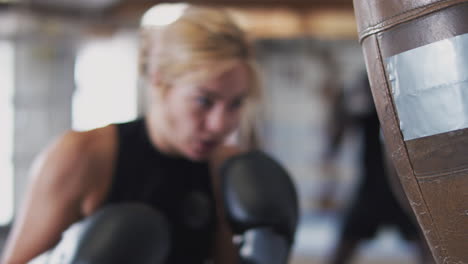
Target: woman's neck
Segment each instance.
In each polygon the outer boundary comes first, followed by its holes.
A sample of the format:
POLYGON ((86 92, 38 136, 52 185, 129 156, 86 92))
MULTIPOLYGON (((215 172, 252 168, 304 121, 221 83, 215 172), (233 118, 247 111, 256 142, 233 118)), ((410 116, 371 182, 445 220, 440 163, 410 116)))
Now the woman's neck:
POLYGON ((161 152, 170 155, 177 155, 177 151, 175 149, 171 144, 167 138, 167 130, 162 122, 166 122, 165 121, 162 116, 157 114, 160 111, 153 111, 155 110, 147 112, 145 119, 147 134, 152 145, 161 152))

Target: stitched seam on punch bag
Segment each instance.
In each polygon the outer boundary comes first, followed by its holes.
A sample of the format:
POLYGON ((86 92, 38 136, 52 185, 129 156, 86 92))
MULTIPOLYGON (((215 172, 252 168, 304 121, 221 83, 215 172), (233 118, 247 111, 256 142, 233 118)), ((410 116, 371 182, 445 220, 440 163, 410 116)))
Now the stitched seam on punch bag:
POLYGON ((437 172, 433 173, 422 173, 418 174, 414 173, 417 178, 422 180, 427 179, 431 179, 444 177, 449 176, 452 174, 457 174, 462 173, 466 171, 468 171, 468 166, 466 165, 462 165, 464 166, 461 166, 453 168, 441 170, 437 172))
MULTIPOLYGON (((386 17, 382 19, 370 26, 368 26, 360 32, 361 38, 364 38, 370 34, 377 33, 381 28, 383 29, 388 26, 392 26, 394 22, 395 23, 404 22, 408 19, 423 13, 425 12, 424 8, 430 8, 434 6, 441 5, 441 6, 450 1, 460 1, 458 0, 440 0, 442 1, 437 1, 424 5, 414 7, 411 9, 386 17), (389 21, 400 16, 404 17, 397 19, 393 21, 389 21), (418 12, 418 10, 422 9, 424 10, 418 12), (404 16, 409 13, 411 14, 404 16)), ((435 11, 425 11, 430 13, 435 11)))
POLYGON ((368 36, 379 32, 388 29, 415 18, 423 16, 452 6, 458 4, 466 2, 465 0, 443 0, 437 2, 417 7, 385 18, 373 25, 368 27, 359 33, 359 41, 361 42, 368 36), (403 18, 393 19, 399 16, 403 18))
POLYGON ((408 21, 414 18, 420 17, 434 12, 460 4, 468 2, 467 0, 443 0, 437 2, 413 8, 413 9, 402 12, 383 19, 373 25, 368 27, 360 32, 359 33, 359 38, 360 44, 367 37, 371 35, 382 31, 396 26, 400 24, 408 21))
POLYGON ((429 8, 436 5, 441 4, 441 5, 449 1, 458 1, 456 0, 439 0, 441 1, 436 0, 430 3, 417 6, 414 7, 408 10, 403 11, 387 17, 383 18, 375 23, 373 26, 368 26, 370 27, 374 27, 377 25, 392 19, 399 16, 404 15, 411 12, 415 12, 418 9, 427 8, 425 7, 429 8))
MULTIPOLYGON (((375 41, 377 48, 379 64, 380 71, 383 73, 385 80, 385 92, 388 99, 389 99, 392 106, 392 110, 394 114, 392 115, 394 119, 393 121, 397 124, 399 124, 396 114, 396 108, 390 92, 389 81, 386 72, 386 70, 383 64, 381 49, 380 43, 377 37, 375 37, 375 41)), ((428 214, 430 218, 430 224, 434 229, 436 233, 437 240, 436 242, 443 245, 447 244, 443 241, 438 228, 435 224, 434 218, 431 212, 423 195, 419 180, 415 174, 414 180, 417 186, 422 203, 424 203, 425 210, 428 214)), ((413 173, 414 173, 414 169, 410 159, 409 158, 409 154, 407 149, 405 145, 404 153, 406 154, 406 159, 408 162, 413 173)), ((445 258, 449 257, 446 252, 445 247, 442 247, 439 252, 442 253, 440 257, 445 258)), ((405 144, 401 130, 399 128, 400 136, 399 140, 402 144, 405 144)), ((406 192, 405 190, 405 195, 407 195, 406 192)))
POLYGON ((466 0, 444 0, 436 2, 421 6, 408 10, 404 11, 383 19, 373 25, 368 27, 360 32, 359 33, 359 41, 362 43, 363 40, 370 35, 374 34, 393 27, 405 22, 413 18, 418 17, 425 15, 459 4, 466 3, 466 0), (402 16, 404 17, 394 20, 393 19, 397 17, 402 16))

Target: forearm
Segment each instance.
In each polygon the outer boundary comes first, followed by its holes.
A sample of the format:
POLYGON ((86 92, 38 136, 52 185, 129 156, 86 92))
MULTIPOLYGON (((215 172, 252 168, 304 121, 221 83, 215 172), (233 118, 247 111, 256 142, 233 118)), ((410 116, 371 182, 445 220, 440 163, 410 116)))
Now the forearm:
MULTIPOLYGON (((43 250, 40 250, 35 252, 32 250, 28 250, 28 247, 24 245, 22 246, 21 246, 17 244, 9 243, 7 241, 7 245, 5 247, 3 254, 0 258, 0 263, 3 264, 25 264, 30 262, 31 260, 35 259, 41 255, 45 252, 47 252, 47 250, 41 251, 43 250)), ((53 247, 56 244, 54 243, 47 247, 48 249, 53 247)))
POLYGON ((216 234, 214 246, 214 264, 239 264, 239 255, 237 249, 233 243, 232 234, 230 231, 225 228, 220 228, 216 234))
POLYGON ((54 212, 63 211, 58 208, 51 210, 44 209, 41 213, 34 210, 26 212, 26 214, 18 219, 14 226, 12 231, 8 238, 2 258, 1 264, 20 264, 27 263, 31 260, 54 247, 60 240, 62 232, 73 222, 77 219, 76 214, 71 214, 67 211, 64 211, 69 217, 56 217, 54 212))

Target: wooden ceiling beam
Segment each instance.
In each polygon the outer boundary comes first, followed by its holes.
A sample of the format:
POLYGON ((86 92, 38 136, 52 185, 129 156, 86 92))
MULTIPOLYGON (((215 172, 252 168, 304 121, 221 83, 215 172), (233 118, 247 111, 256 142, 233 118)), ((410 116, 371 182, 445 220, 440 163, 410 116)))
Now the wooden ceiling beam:
POLYGON ((352 0, 196 0, 180 1, 164 0, 160 1, 138 0, 126 0, 114 6, 108 11, 112 17, 123 18, 129 20, 139 20, 145 12, 156 4, 165 3, 173 3, 186 2, 196 4, 219 6, 231 8, 248 9, 271 9, 284 8, 299 13, 309 13, 312 11, 326 9, 343 10, 352 12, 353 8, 352 4, 352 0))
MULTIPOLYGON (((324 36, 354 38, 356 34, 353 9, 350 0, 286 0, 288 4, 284 1, 274 0, 189 0, 190 3, 221 6, 229 9, 241 25, 254 37, 283 37, 308 36, 324 36)), ((141 18, 145 12, 158 3, 175 3, 179 1, 166 0, 161 1, 139 0, 124 0, 104 10, 95 10, 89 13, 82 10, 68 9, 64 10, 38 5, 22 5, 32 15, 44 16, 50 19, 64 19, 88 29, 94 34, 100 34, 124 28, 135 29, 139 27, 141 18)))

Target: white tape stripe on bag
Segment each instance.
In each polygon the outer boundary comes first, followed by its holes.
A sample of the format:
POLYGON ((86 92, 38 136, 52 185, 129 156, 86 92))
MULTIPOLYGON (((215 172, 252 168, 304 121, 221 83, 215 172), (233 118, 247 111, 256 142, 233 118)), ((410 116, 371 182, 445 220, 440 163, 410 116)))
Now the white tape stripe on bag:
POLYGON ((458 36, 433 43, 392 56, 385 59, 387 74, 391 84, 393 97, 400 122, 400 127, 405 140, 409 140, 452 131, 468 127, 468 34, 458 36))

